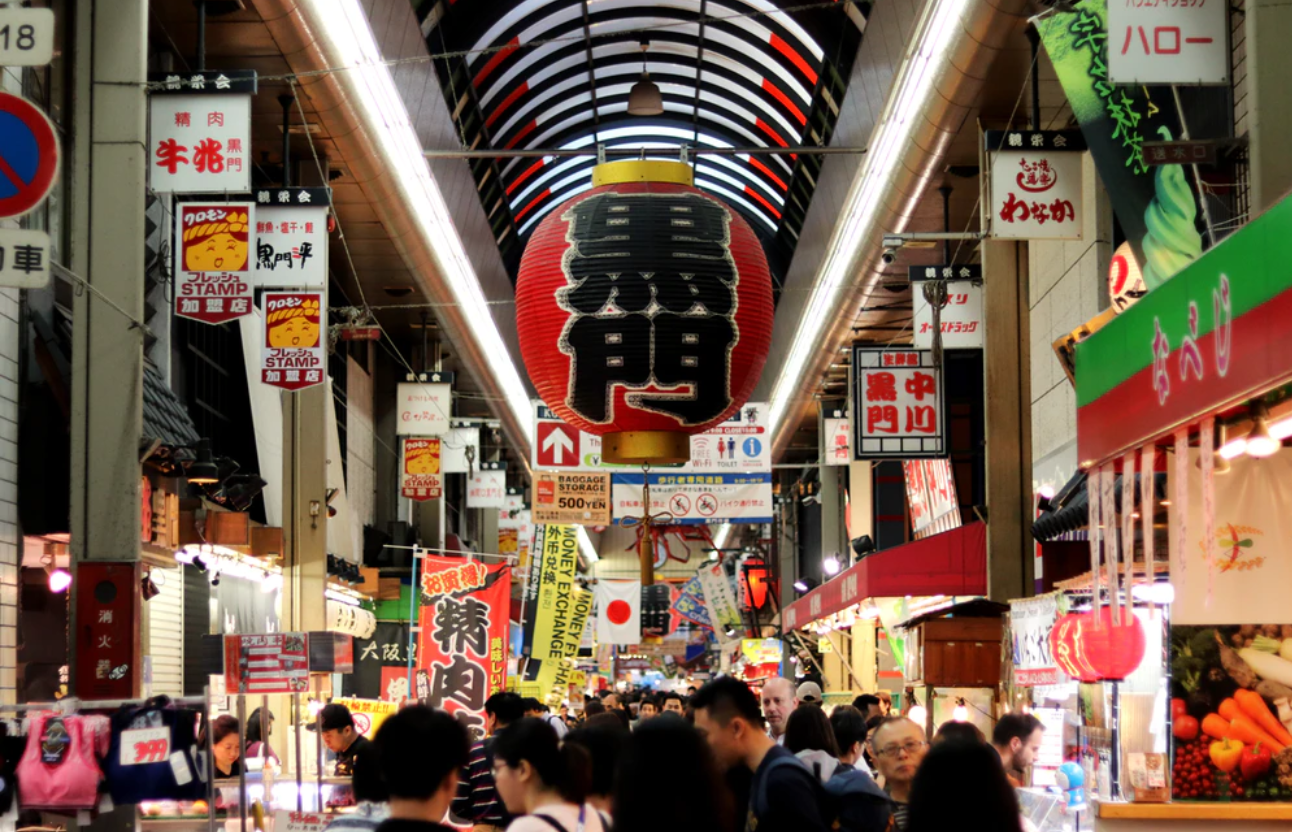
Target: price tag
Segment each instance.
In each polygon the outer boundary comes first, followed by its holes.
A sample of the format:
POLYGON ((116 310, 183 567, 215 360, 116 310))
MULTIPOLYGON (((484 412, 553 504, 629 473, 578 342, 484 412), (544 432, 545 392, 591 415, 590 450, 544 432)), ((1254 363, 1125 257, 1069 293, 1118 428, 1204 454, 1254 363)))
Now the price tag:
POLYGON ((29 9, 12 8, 0 10, 0 66, 44 66, 50 63, 53 54, 55 23, 54 12, 50 9, 29 9))
POLYGON ((125 766, 151 764, 165 761, 170 754, 170 729, 165 727, 158 728, 132 729, 121 732, 120 743, 120 765, 125 766))

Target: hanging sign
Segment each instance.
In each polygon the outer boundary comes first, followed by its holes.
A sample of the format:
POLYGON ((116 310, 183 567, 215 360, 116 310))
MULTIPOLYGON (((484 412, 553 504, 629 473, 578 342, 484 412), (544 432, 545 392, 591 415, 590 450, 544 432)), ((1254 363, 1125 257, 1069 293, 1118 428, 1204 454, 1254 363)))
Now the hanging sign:
POLYGON ((258 286, 277 288, 325 288, 328 274, 327 255, 327 232, 328 188, 291 188, 256 191, 257 208, 255 219, 256 242, 255 249, 255 278, 258 286))
POLYGON ((1050 635, 1058 621, 1058 599, 1055 594, 1010 602, 1010 627, 1013 653, 1014 685, 1022 687, 1032 687, 1059 684, 1068 679, 1054 659, 1051 650, 1050 635))
POLYGON ((672 516, 670 523, 678 525, 697 525, 727 522, 758 523, 773 522, 771 473, 727 474, 668 474, 614 474, 612 480, 613 512, 615 524, 639 521, 643 513, 643 484, 648 475, 651 489, 651 515, 666 512, 672 516))
POLYGON ((0 287, 15 288, 41 288, 47 285, 50 277, 49 254, 50 238, 48 232, 16 228, 12 229, 0 229, 0 287))
POLYGON ((73 594, 79 624, 75 631, 76 680, 74 694, 84 699, 129 698, 137 695, 137 684, 141 677, 141 668, 132 664, 140 654, 138 625, 140 573, 138 562, 105 562, 86 561, 74 565, 76 590, 73 594))
POLYGON ((9 8, 0 10, 0 67, 47 66, 53 58, 55 38, 55 16, 52 9, 33 9, 9 8))
POLYGON ((416 658, 417 672, 416 697, 432 707, 449 711, 478 736, 484 734, 484 705, 489 696, 506 688, 511 572, 510 566, 426 555, 421 558, 422 570, 420 578, 421 602, 416 658))
POLYGON ((536 471, 534 475, 534 498, 533 515, 535 522, 547 524, 592 525, 609 525, 611 521, 610 498, 610 476, 609 472, 597 473, 536 471))
POLYGON ((323 382, 325 376, 326 356, 322 320, 324 295, 320 292, 294 292, 290 293, 265 293, 264 298, 265 337, 262 342, 261 359, 262 383, 291 391, 303 389, 323 382))
POLYGON ((498 525, 499 529, 516 529, 520 527, 522 513, 526 513, 526 507, 524 491, 518 487, 507 487, 502 508, 499 510, 498 525))
POLYGON ((480 469, 467 478, 467 508, 491 508, 500 509, 504 507, 506 494, 506 474, 502 463, 489 462, 481 464, 480 469))
POLYGON ((1148 293, 1141 270, 1129 241, 1124 241, 1117 249, 1110 261, 1108 283, 1109 297, 1112 308, 1119 314, 1148 293))
MULTIPOLYGON (((5 165, 4 176, 0 178, 0 218, 18 217, 36 208, 45 200, 58 176, 60 154, 59 141, 53 124, 43 111, 22 97, 0 92, 0 122, 5 126, 0 132, 0 159, 5 165)), ((13 14, 19 10, 0 10, 0 14, 13 14)), ((33 13, 39 10, 24 10, 33 13)))
POLYGON ((893 350, 883 347, 854 346, 852 359, 853 373, 853 452, 856 459, 937 457, 944 455, 946 447, 946 427, 943 414, 941 373, 932 366, 932 352, 893 350))
POLYGON ((355 723, 355 728, 358 733, 371 739, 375 736, 384 720, 398 711, 397 703, 387 701, 349 697, 332 699, 332 703, 344 705, 350 711, 355 723))
MULTIPOLYGON (((963 281, 955 281, 947 283, 947 304, 941 309, 940 322, 943 349, 980 349, 983 345, 983 292, 981 284, 963 281)), ((920 293, 915 296, 913 344, 919 350, 933 349, 933 307, 920 293)))
POLYGON ((412 381, 397 384, 397 411, 396 434, 411 436, 441 436, 450 429, 451 400, 453 375, 449 373, 428 373, 422 375, 422 380, 412 381))
POLYGON ((592 593, 580 587, 576 582, 578 559, 577 527, 565 525, 546 525, 537 539, 540 546, 529 569, 535 578, 533 585, 532 627, 527 627, 526 642, 530 659, 526 668, 526 680, 540 682, 544 696, 549 695, 571 671, 565 659, 575 657, 592 605, 592 593))
POLYGON ((716 563, 700 567, 697 571, 697 577, 703 590, 702 599, 708 610, 710 620, 716 629, 720 627, 722 633, 741 628, 741 615, 731 583, 723 566, 716 563))
POLYGON ((912 266, 908 267, 908 278, 910 282, 915 283, 938 280, 947 281, 965 281, 980 282, 982 278, 982 268, 980 264, 968 264, 944 265, 932 265, 912 266))
POLYGON ((153 94, 150 98, 150 187, 157 193, 245 193, 251 190, 251 95, 227 93, 212 95, 190 92, 182 94, 153 94))
POLYGON ((961 523, 953 470, 948 458, 902 461, 908 503, 914 536, 918 539, 959 527, 961 523))
POLYGON ((303 692, 308 689, 308 637, 306 633, 293 632, 256 635, 228 635, 224 637, 224 672, 226 694, 266 694, 303 692))
POLYGON ((432 438, 419 439, 406 437, 402 441, 404 461, 401 482, 401 495, 420 502, 443 497, 441 462, 441 440, 432 438))
POLYGON ((441 437, 441 460, 442 472, 446 474, 457 473, 468 473, 480 463, 480 429, 476 427, 454 426, 441 437))
POLYGON ((823 420, 823 443, 822 458, 827 466, 844 466, 850 464, 851 457, 849 420, 843 416, 844 411, 838 409, 833 416, 828 417, 823 420))
POLYGON ((180 203, 176 205, 175 258, 175 312, 177 316, 212 324, 223 323, 250 314, 253 294, 250 249, 254 206, 250 203, 180 203))
POLYGON ((987 147, 991 157, 990 212, 992 236, 1005 239, 1082 239, 1082 155, 1085 145, 1080 131, 990 131, 986 134, 987 147))
POLYGON ((322 832, 330 822, 332 816, 319 812, 300 812, 282 809, 274 811, 273 822, 273 832, 322 832))
POLYGON ((1167 84, 1193 85, 1206 84, 1229 84, 1231 57, 1227 36, 1230 28, 1229 6, 1225 3, 1189 2, 1159 2, 1155 0, 1129 0, 1108 5, 1108 71, 1111 83, 1121 85, 1167 84))

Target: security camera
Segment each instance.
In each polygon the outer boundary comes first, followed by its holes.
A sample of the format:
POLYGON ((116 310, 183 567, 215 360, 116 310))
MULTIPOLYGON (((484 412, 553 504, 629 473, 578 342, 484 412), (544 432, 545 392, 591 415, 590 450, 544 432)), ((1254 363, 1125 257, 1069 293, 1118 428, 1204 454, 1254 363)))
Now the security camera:
POLYGON ((885 266, 893 264, 895 262, 897 255, 897 249, 890 247, 884 249, 881 255, 881 261, 885 266))

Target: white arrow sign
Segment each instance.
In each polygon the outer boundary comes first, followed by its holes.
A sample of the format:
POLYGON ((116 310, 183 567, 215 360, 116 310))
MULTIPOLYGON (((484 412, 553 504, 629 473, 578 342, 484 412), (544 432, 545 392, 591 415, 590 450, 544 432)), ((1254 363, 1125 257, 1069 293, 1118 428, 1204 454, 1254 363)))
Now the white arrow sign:
POLYGON ((573 452, 574 444, 570 437, 562 430, 558 429, 552 431, 543 443, 542 448, 544 452, 551 452, 555 463, 559 465, 563 463, 564 452, 573 452))

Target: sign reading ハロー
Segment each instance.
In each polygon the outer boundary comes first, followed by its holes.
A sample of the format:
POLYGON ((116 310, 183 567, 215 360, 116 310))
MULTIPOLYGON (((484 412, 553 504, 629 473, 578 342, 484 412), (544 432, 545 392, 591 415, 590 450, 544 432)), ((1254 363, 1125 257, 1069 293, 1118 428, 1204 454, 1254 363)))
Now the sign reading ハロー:
POLYGON ((1082 153, 1086 145, 1080 131, 993 131, 986 134, 987 149, 991 155, 991 195, 990 216, 992 236, 1011 239, 1080 239, 1082 235, 1082 153))
POLYGON ((326 350, 323 338, 323 292, 291 292, 287 293, 265 293, 264 298, 265 333, 261 353, 262 358, 261 373, 263 383, 286 390, 293 391, 322 383, 325 377, 326 350))
POLYGON ((906 459, 944 455, 946 443, 942 403, 941 372, 932 366, 932 354, 927 351, 892 350, 882 347, 854 346, 853 351, 853 454, 856 459, 881 458, 899 458, 906 459))
POLYGON ((177 316, 212 324, 222 323, 250 314, 253 295, 250 249, 254 206, 250 203, 181 203, 176 207, 175 260, 175 312, 177 316))
POLYGON ((1083 466, 1106 461, 1195 419, 1292 379, 1292 367, 1286 359, 1292 352, 1292 270, 1285 265, 1292 261, 1292 200, 1287 198, 1204 254, 1076 347, 1078 455, 1083 466))
POLYGON ((1227 3, 1204 0, 1111 0, 1108 5, 1108 69, 1110 80, 1115 84, 1229 84, 1231 57, 1228 41, 1229 7, 1227 3))
POLYGON ((437 438, 404 438, 403 443, 403 471, 401 479, 401 495, 417 501, 425 501, 442 497, 441 441, 437 438))

